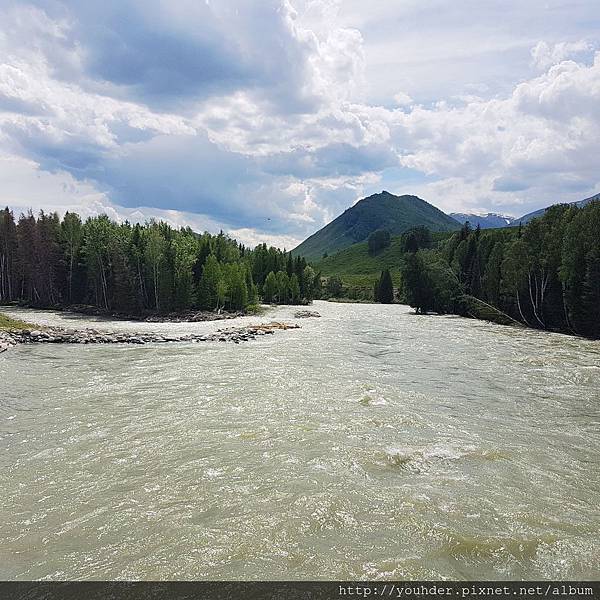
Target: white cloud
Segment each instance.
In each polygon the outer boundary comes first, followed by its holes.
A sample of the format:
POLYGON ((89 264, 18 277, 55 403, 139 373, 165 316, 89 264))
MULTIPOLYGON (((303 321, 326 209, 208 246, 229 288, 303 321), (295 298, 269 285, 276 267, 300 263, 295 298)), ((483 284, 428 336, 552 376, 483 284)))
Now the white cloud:
POLYGON ((600 53, 592 54, 599 41, 585 24, 595 2, 582 0, 568 12, 562 4, 503 2, 476 3, 465 20, 465 7, 435 0, 436 19, 426 18, 431 8, 412 0, 402 3, 374 0, 367 6, 357 0, 224 0, 218 3, 159 2, 77 3, 37 0, 29 4, 7 0, 0 14, 7 26, 0 40, 0 144, 7 181, 5 195, 14 207, 77 209, 85 215, 105 210, 121 218, 161 217, 173 223, 235 232, 244 240, 277 240, 287 246, 311 233, 365 194, 384 186, 397 193, 416 192, 446 210, 525 212, 558 199, 579 199, 600 185, 600 53), (404 176, 411 173, 409 190, 404 176))
POLYGON ((398 92, 393 97, 395 101, 398 106, 407 106, 412 104, 413 100, 410 95, 407 94, 403 92, 398 92))
POLYGON ((302 241, 298 238, 274 233, 262 233, 252 228, 231 229, 224 223, 216 221, 208 216, 195 213, 142 206, 129 208, 113 203, 106 194, 100 192, 89 182, 79 182, 66 172, 50 173, 41 169, 33 161, 14 156, 0 155, 0 179, 3 185, 3 204, 11 208, 17 217, 31 210, 35 213, 41 210, 48 212, 58 212, 61 216, 68 211, 78 213, 83 219, 103 214, 119 222, 127 221, 143 223, 150 219, 162 220, 176 227, 189 227, 198 232, 208 231, 214 233, 224 230, 244 244, 252 246, 263 242, 280 247, 292 248, 302 241))
POLYGON ((551 66, 555 65, 567 59, 577 57, 583 54, 590 54, 593 50, 593 46, 589 41, 583 40, 572 42, 560 42, 552 45, 544 41, 540 41, 532 48, 531 53, 532 59, 535 66, 542 70, 546 70, 551 66))

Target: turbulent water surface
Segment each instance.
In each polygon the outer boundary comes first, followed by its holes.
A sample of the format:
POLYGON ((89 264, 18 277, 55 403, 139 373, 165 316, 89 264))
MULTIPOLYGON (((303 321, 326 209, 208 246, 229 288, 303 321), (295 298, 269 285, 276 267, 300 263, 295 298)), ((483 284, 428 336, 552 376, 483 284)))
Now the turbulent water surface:
MULTIPOLYGON (((314 303, 323 318, 299 320, 303 329, 279 332, 242 345, 217 343, 132 346, 24 345, 0 355, 0 579, 137 579, 472 578, 600 578, 600 469, 600 344, 571 337, 509 328, 458 318, 418 317, 402 306, 314 303)), ((186 333, 261 320, 253 317, 225 323, 153 324, 96 321, 27 311, 20 316, 54 325, 186 333)), ((262 319, 293 320, 294 308, 283 306, 262 319)))

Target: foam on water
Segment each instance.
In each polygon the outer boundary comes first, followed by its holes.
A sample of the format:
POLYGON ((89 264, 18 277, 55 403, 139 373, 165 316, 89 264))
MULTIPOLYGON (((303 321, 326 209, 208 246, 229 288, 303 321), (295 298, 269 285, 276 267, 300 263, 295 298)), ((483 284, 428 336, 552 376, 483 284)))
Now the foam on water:
MULTIPOLYGON (((564 336, 508 328, 465 319, 413 316, 406 307, 318 303, 321 319, 302 319, 302 329, 280 332, 243 345, 191 344, 132 346, 22 346, 0 355, 0 576, 5 579, 55 578, 124 579, 466 578, 473 579, 600 578, 598 535, 600 496, 600 399, 599 343, 564 336)), ((112 322, 51 313, 15 311, 23 318, 55 325, 179 334, 272 320, 293 320, 294 307, 282 307, 267 315, 222 323, 167 324, 112 322)))

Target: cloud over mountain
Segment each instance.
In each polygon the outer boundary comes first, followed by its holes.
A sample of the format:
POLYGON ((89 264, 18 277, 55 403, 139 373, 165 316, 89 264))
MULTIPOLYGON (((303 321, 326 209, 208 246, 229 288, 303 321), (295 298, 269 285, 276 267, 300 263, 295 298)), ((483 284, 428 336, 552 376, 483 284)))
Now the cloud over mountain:
POLYGON ((599 190, 600 120, 600 40, 581 25, 593 12, 593 1, 582 1, 568 13, 557 3, 487 3, 469 12, 479 27, 465 30, 463 9, 440 3, 435 25, 419 3, 375 2, 369 10, 353 0, 267 0, 259 3, 248 0, 79 2, 54 0, 8 1, 0 9, 3 30, 0 40, 0 165, 20 165, 12 174, 8 201, 14 206, 50 209, 81 206, 87 211, 112 210, 123 218, 143 218, 161 214, 175 222, 244 232, 248 240, 274 239, 289 245, 316 230, 358 198, 383 187, 401 193, 417 193, 445 210, 526 212, 559 199, 574 199, 599 190), (493 24, 499 10, 514 21, 536 8, 543 17, 526 29, 517 24, 510 33, 493 24), (426 50, 411 41, 415 28, 438 42, 426 50), (447 69, 444 53, 453 58, 452 70, 461 69, 453 85, 444 83, 447 69), (39 178, 53 182, 46 198, 39 190, 39 178), (440 72, 440 86, 430 86, 432 67, 440 72), (499 83, 496 90, 489 78, 490 69, 499 83), (509 60, 513 78, 504 71, 509 60))

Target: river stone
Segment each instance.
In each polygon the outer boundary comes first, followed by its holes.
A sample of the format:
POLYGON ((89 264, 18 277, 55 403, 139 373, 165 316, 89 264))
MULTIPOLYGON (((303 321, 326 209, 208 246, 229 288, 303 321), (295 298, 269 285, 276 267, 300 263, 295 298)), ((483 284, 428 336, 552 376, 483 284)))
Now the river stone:
POLYGON ((321 316, 318 312, 314 311, 304 310, 300 311, 296 311, 294 315, 295 318, 320 318, 321 316))
POLYGON ((15 330, 0 332, 0 352, 4 352, 9 348, 19 343, 60 343, 83 344, 100 344, 121 343, 136 344, 176 342, 232 342, 236 344, 254 339, 258 336, 273 334, 275 329, 292 329, 301 327, 296 324, 274 322, 265 324, 220 329, 213 333, 196 333, 180 335, 172 334, 115 332, 110 333, 98 331, 94 329, 78 330, 73 330, 60 327, 49 327, 44 330, 15 330))

